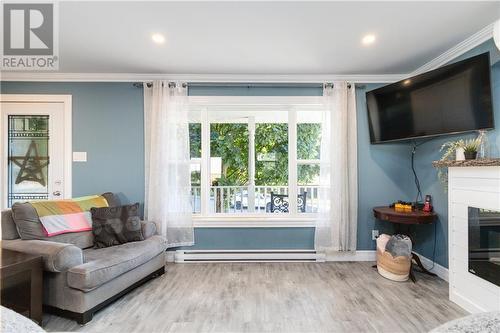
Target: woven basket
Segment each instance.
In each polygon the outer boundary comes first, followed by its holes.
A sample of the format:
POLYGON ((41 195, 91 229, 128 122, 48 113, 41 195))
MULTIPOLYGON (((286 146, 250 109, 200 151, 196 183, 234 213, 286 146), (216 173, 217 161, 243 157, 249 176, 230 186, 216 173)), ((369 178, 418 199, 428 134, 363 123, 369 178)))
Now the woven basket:
POLYGON ((379 274, 388 279, 395 281, 404 281, 408 280, 411 266, 411 257, 402 256, 394 257, 387 251, 382 253, 380 250, 377 250, 377 267, 379 274))

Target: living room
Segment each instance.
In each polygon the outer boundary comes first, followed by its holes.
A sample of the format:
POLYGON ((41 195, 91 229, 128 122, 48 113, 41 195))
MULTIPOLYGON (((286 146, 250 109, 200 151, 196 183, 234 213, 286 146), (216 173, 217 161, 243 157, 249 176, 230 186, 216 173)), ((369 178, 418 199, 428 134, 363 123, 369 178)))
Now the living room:
POLYGON ((500 122, 500 3, 496 1, 366 2, 310 1, 122 1, 40 2, 4 1, 0 97, 1 314, 2 332, 36 331, 129 332, 365 332, 498 332, 500 328, 500 122))

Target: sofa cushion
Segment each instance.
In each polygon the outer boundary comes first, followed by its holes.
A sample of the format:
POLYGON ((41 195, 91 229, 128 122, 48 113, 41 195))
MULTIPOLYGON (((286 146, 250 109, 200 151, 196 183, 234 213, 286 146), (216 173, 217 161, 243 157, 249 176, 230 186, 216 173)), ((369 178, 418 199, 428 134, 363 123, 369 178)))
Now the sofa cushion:
POLYGON ((2 239, 5 240, 11 240, 20 238, 19 233, 18 235, 17 229, 12 216, 12 211, 11 209, 1 210, 1 220, 0 218, 1 223, 2 239))
POLYGON ((131 242, 115 246, 98 249, 87 249, 83 251, 84 259, 84 264, 72 268, 68 271, 67 278, 68 285, 73 288, 81 290, 85 292, 90 291, 111 280, 145 263, 166 250, 166 242, 164 238, 160 236, 153 236, 143 241, 131 242))
POLYGON ((26 203, 14 203, 12 207, 12 216, 15 223, 18 231, 22 239, 26 240, 35 239, 48 239, 44 231, 35 209, 30 203, 24 202, 26 203))
MULTIPOLYGON (((54 242, 67 243, 72 244, 83 249, 88 248, 93 246, 93 238, 92 231, 86 231, 74 233, 70 233, 47 237, 44 231, 35 208, 30 203, 15 203, 10 211, 5 212, 11 212, 18 233, 23 240, 46 240, 54 242)), ((108 191, 102 195, 108 202, 108 205, 115 204, 119 201, 117 197, 108 191)), ((4 228, 3 216, 4 212, 2 212, 2 228, 4 228)), ((7 239, 2 235, 3 239, 7 239)), ((12 234, 10 231, 8 235, 12 234)))

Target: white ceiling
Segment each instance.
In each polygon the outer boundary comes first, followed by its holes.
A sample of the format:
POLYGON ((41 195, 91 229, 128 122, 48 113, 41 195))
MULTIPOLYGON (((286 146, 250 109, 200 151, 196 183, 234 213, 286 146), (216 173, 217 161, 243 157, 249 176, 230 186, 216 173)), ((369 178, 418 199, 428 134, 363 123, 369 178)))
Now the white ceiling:
POLYGON ((500 17, 500 2, 313 2, 72 2, 62 2, 60 6, 60 71, 70 73, 91 73, 248 74, 384 74, 409 73, 486 26, 500 17), (367 33, 375 33, 378 41, 371 47, 363 47, 359 41, 367 33), (153 44, 150 36, 155 32, 163 33, 167 39, 164 45, 153 44))

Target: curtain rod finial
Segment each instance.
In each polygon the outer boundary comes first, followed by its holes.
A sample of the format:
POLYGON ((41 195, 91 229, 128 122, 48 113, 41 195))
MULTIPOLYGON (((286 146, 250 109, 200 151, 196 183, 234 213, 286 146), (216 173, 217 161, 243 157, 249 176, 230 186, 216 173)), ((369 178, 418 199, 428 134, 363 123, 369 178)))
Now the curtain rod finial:
MULTIPOLYGON (((323 88, 334 88, 334 83, 328 82, 327 82, 323 84, 323 88)), ((348 83, 347 84, 347 88, 350 89, 352 87, 354 87, 354 84, 348 83)))
POLYGON ((134 84, 133 82, 133 87, 138 88, 142 88, 146 87, 148 88, 152 87, 152 83, 150 82, 135 82, 134 84))

